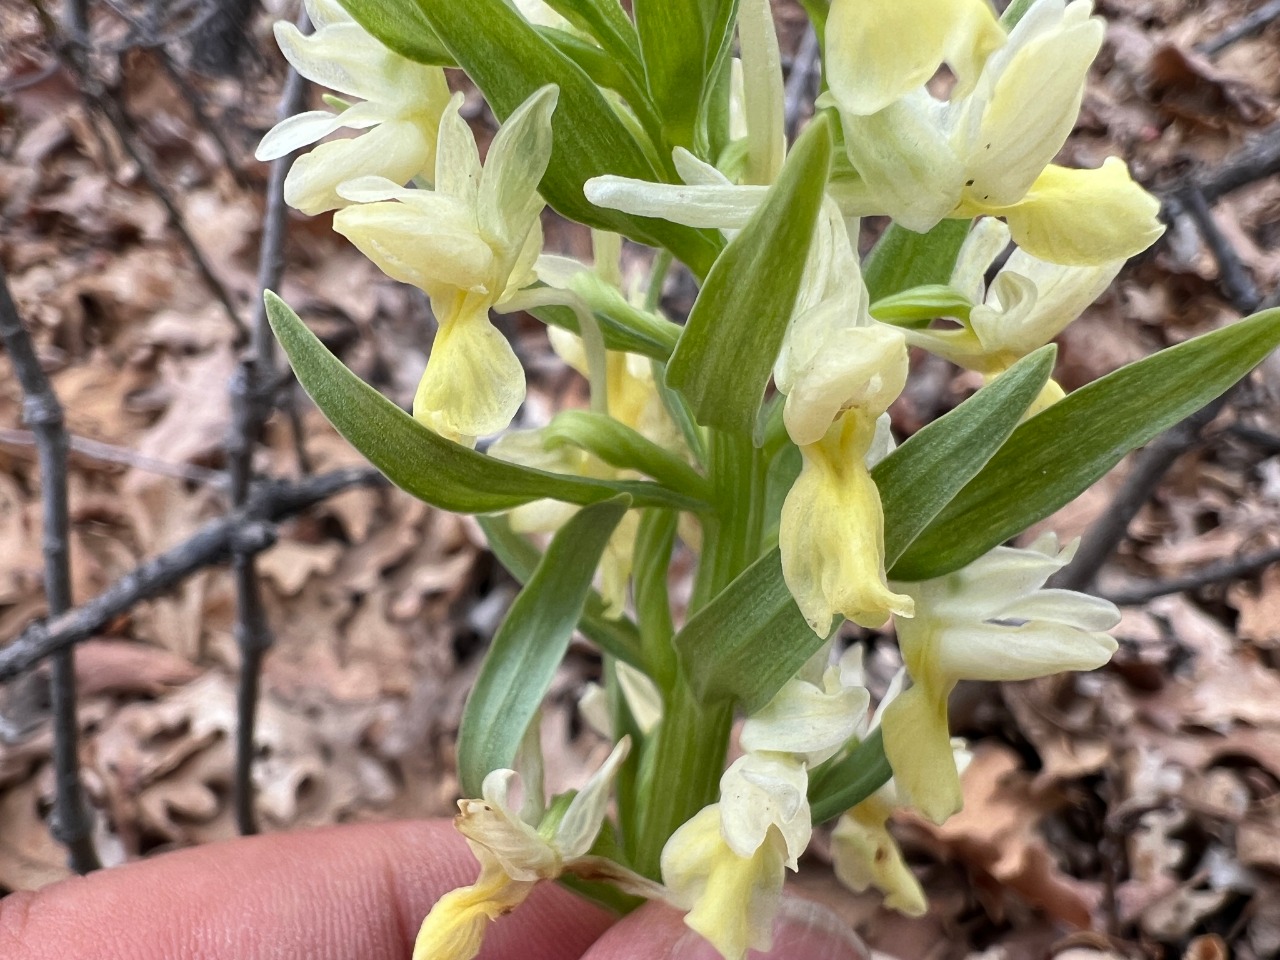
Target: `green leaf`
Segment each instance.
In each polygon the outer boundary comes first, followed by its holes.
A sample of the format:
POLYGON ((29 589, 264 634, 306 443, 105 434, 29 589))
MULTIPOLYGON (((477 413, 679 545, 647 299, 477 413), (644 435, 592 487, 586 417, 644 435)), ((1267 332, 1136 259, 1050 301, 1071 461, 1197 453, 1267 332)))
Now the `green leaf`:
POLYGON ((1000 18, 1000 22, 1006 31, 1011 31, 1026 14, 1034 4, 1035 0, 1012 0, 1000 18))
MULTIPOLYGON (((540 188, 548 203, 566 217, 596 228, 620 232, 650 246, 666 246, 698 275, 705 275, 722 244, 717 235, 650 218, 639 218, 595 206, 586 201, 582 185, 592 177, 609 174, 653 181, 661 179, 642 147, 586 73, 522 18, 505 0, 413 0, 456 61, 480 88, 499 119, 504 120, 534 92, 550 82, 559 86, 559 101, 553 118, 554 146, 552 159, 540 188)), ((410 0, 394 0, 397 6, 410 0)))
POLYGON ((612 417, 603 414, 580 410, 567 410, 557 414, 543 431, 544 443, 548 450, 567 445, 588 451, 609 465, 619 469, 635 471, 650 477, 669 487, 687 493, 698 500, 708 500, 712 494, 710 482, 678 456, 612 417))
POLYGON ((669 145, 692 148, 697 118, 707 75, 709 26, 704 20, 701 0, 634 0, 633 9, 651 96, 663 120, 663 126, 669 145))
POLYGON ((1280 310, 1271 310, 1170 348, 1121 369, 1078 390, 1021 425, 999 452, 912 544, 890 571, 894 579, 911 581, 939 577, 960 568, 1068 503, 1109 471, 1121 458, 1223 393, 1280 344, 1280 310))
POLYGON ((873 303, 912 287, 947 284, 970 226, 968 220, 944 220, 927 233, 919 234, 908 230, 895 223, 891 223, 864 262, 863 273, 873 303))
POLYGON ((406 58, 423 64, 450 67, 458 65, 413 0, 338 0, 348 13, 367 31, 391 50, 406 58))
POLYGON ((761 401, 795 304, 825 187, 832 149, 829 121, 824 117, 814 121, 797 141, 776 184, 770 190, 763 203, 715 263, 693 307, 684 332, 668 366, 667 383, 684 394, 699 424, 748 435, 754 432, 761 401))
POLYGON ((882 730, 876 728, 848 754, 820 766, 811 775, 808 792, 813 823, 818 824, 838 816, 872 795, 892 777, 892 770, 884 754, 882 730))
MULTIPOLYGON (((602 295, 593 304, 595 315, 600 325, 607 349, 638 354, 665 363, 669 358, 679 339, 681 327, 657 315, 637 308, 627 303, 621 293, 602 284, 599 291, 602 295)), ((581 336, 577 314, 568 307, 560 306, 536 307, 530 312, 542 322, 562 328, 581 336)))
POLYGON ((484 775, 497 768, 512 768, 518 746, 549 687, 582 614, 590 589, 591 581, 607 542, 630 504, 629 498, 619 498, 582 508, 558 531, 524 589, 520 592, 495 635, 464 709, 458 736, 458 768, 463 794, 478 798, 484 775))
POLYGON ((638 506, 674 506, 684 509, 699 509, 702 505, 688 497, 647 482, 590 480, 535 470, 497 460, 445 439, 418 422, 358 378, 329 351, 282 300, 268 290, 265 296, 270 323, 303 387, 337 430, 395 484, 418 498, 443 509, 463 513, 498 512, 545 497, 584 505, 623 494, 631 495, 638 506))
POLYGON ((927 326, 929 322, 938 317, 948 317, 967 320, 973 305, 964 294, 950 286, 937 284, 911 288, 873 302, 869 308, 872 317, 879 321, 907 328, 927 326))
MULTIPOLYGON (((1051 344, 1018 362, 1007 373, 944 416, 919 431, 872 470, 884 510, 886 564, 891 564, 1000 449, 1048 379, 1056 350, 1051 344)), ((674 640, 678 654, 696 692, 702 699, 728 695, 741 701, 749 712, 763 707, 824 641, 806 624, 783 579, 779 549, 775 548, 752 564, 722 592, 690 619, 674 640)))
MULTIPOLYGON (((605 652, 643 670, 645 664, 640 633, 635 623, 624 615, 615 619, 604 616, 605 604, 595 589, 589 591, 579 629, 605 652)), ((489 548, 506 570, 521 584, 528 583, 544 554, 525 537, 515 532, 504 514, 475 518, 485 535, 489 548)))
POLYGON ((885 565, 891 567, 933 520, 1000 451, 1051 376, 1057 349, 1050 343, 1018 361, 1008 371, 947 414, 918 431, 895 452, 876 465, 871 473, 880 491, 885 518, 885 565))
POLYGON ((672 641, 675 632, 670 604, 668 582, 679 517, 674 510, 646 510, 642 516, 634 547, 634 601, 640 625, 640 633, 645 662, 644 669, 661 689, 669 689, 676 681, 676 659, 672 641))
POLYGON ((638 79, 643 79, 644 74, 639 41, 635 28, 617 0, 548 0, 549 6, 576 26, 596 39, 604 50, 608 51, 621 65, 638 79))

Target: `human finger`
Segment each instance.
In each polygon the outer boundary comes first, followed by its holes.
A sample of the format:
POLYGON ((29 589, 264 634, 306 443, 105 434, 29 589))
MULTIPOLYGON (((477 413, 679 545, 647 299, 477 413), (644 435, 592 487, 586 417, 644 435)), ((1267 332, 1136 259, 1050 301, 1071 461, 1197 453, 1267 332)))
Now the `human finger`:
MULTIPOLYGON (((478 866, 462 839, 446 820, 353 826, 241 839, 159 856, 0 900, 0 955, 8 960, 270 960, 404 960, 409 956, 417 929, 432 903, 447 891, 473 881, 478 866)), ((481 959, 577 960, 614 918, 556 884, 539 884, 522 908, 492 924, 481 959)))

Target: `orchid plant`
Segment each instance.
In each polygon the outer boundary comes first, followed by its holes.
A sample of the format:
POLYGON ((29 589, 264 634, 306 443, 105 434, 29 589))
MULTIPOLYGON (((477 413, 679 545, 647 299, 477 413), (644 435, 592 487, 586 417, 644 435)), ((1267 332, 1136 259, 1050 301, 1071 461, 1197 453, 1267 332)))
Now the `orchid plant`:
POLYGON ((900 807, 940 823, 961 807, 965 746, 950 735, 947 698, 960 679, 1020 679, 1103 666, 1116 648, 1112 604, 1045 584, 1073 553, 1046 533, 1026 547, 1004 545, 1085 490, 1128 452, 1226 390, 1280 342, 1280 313, 1267 312, 1164 351, 1068 394, 1053 380, 1054 340, 1162 230, 1157 204, 1116 157, 1087 170, 1056 166, 1105 32, 1090 0, 1015 0, 1000 16, 987 0, 805 0, 823 51, 823 90, 801 135, 787 142, 782 59, 767 0, 417 0, 306 0, 315 32, 277 25, 280 48, 299 73, 332 90, 330 108, 286 119, 265 137, 258 156, 275 159, 346 128, 294 162, 285 198, 308 215, 332 211, 334 227, 391 277, 427 294, 439 327, 410 415, 355 378, 272 293, 268 314, 302 384, 340 432, 403 489, 441 508, 477 515, 495 554, 524 585, 488 649, 459 728, 460 829, 477 857, 477 881, 442 898, 424 921, 414 957, 465 960, 477 954, 490 920, 518 907, 534 884, 557 880, 624 911, 644 898, 667 900, 728 960, 768 946, 787 871, 797 871, 816 825, 838 819, 832 846, 837 876, 854 889, 880 888, 890 908, 921 915, 927 900, 886 825, 900 807), (616 747, 580 792, 545 798, 538 742, 538 709, 575 630, 599 646, 604 669, 582 712, 616 747), (526 311, 546 324, 553 349, 588 382, 590 405, 512 430, 525 396, 524 370, 491 313, 526 311), (899 445, 892 412, 911 375, 911 346, 981 374, 984 387, 899 445), (904 667, 874 714, 846 622, 896 635, 904 667), (502 124, 483 157, 447 79, 463 70, 502 124), (544 207, 592 230, 591 264, 544 251, 544 207), (660 308, 664 280, 677 263, 696 279, 700 292, 687 318, 660 308), (865 216, 891 219, 866 257, 859 256, 865 216), (675 556, 696 567, 690 594, 670 590, 675 556), (623 245, 631 263, 649 263, 647 282, 624 283, 623 245))

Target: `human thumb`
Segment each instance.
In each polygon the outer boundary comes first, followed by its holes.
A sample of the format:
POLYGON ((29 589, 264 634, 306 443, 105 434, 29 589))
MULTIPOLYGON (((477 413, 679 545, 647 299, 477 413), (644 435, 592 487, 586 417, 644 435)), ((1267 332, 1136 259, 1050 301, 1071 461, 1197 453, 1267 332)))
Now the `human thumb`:
MULTIPOLYGON (((682 914, 665 904, 649 903, 635 911, 609 929, 583 956, 581 960, 721 960, 721 956, 711 944, 684 924, 682 914)), ((828 908, 802 897, 784 896, 774 926, 773 948, 767 953, 749 952, 748 960, 868 960, 869 953, 847 924, 828 908)))

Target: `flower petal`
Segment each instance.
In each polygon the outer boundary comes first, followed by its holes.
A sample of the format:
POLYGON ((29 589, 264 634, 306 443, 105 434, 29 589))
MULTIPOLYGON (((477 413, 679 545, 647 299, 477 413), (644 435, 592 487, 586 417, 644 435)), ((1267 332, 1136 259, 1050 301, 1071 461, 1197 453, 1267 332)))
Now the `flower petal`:
POLYGON ((256 160, 267 162, 286 156, 304 146, 312 144, 343 126, 339 115, 326 111, 306 111, 287 118, 278 123, 263 137, 254 154, 256 160))
POLYGON ((740 734, 740 744, 744 750, 782 752, 802 755, 810 765, 822 762, 853 736, 864 718, 870 702, 869 693, 861 686, 843 686, 838 684, 830 691, 800 680, 792 680, 785 684, 766 706, 746 720, 740 734))
POLYGON ((987 55, 1006 39, 990 6, 983 0, 833 0, 826 29, 826 78, 844 110, 864 116, 879 112, 929 80, 945 60, 959 77, 971 79, 987 55))
POLYGON ((324 143, 294 162, 285 181, 284 192, 286 203, 306 214, 313 215, 346 206, 347 202, 337 192, 337 187, 346 181, 369 175, 378 176, 403 184, 424 170, 434 149, 419 125, 410 121, 388 121, 357 137, 324 143))
POLYGON ((413 960, 472 960, 480 951, 488 923, 509 912, 525 900, 535 884, 531 882, 513 881, 499 870, 492 869, 483 872, 475 884, 450 891, 436 902, 420 928, 413 951, 413 960))
POLYGON ((765 197, 768 188, 763 186, 659 184, 612 175, 591 178, 584 185, 585 196, 594 205, 638 216, 652 217, 687 226, 702 228, 739 229, 745 225, 765 197))
POLYGON ((885 894, 885 906, 909 916, 923 916, 927 911, 927 901, 920 883, 906 865, 899 847, 887 828, 887 820, 891 813, 891 807, 875 794, 840 817, 831 839, 831 856, 835 874, 840 881, 855 892, 862 892, 872 885, 885 894))
POLYGON ((1060 672, 1093 670, 1108 662, 1118 646, 1117 641, 1106 633, 1082 631, 1067 625, 1050 621, 1032 621, 1017 627, 987 624, 949 630, 940 651, 939 666, 946 677, 994 681, 1005 680, 1023 680, 1053 675, 1060 672))
POLYGON ((933 822, 940 824, 962 807, 963 799, 948 727, 947 706, 950 686, 922 682, 916 677, 917 682, 894 700, 884 711, 881 725, 885 754, 893 770, 895 786, 903 800, 933 822))
POLYGON ((748 753, 731 764, 720 780, 721 831, 730 848, 740 857, 749 858, 766 842, 771 829, 777 830, 783 838, 790 869, 797 869, 798 859, 808 844, 813 830, 807 797, 808 779, 804 763, 785 755, 748 753))
POLYGON ((415 395, 413 413, 418 420, 442 435, 462 443, 474 443, 476 438, 496 433, 508 427, 524 398, 525 388, 523 368, 511 347, 483 313, 461 315, 442 324, 436 335, 426 370, 415 395))
POLYGON ((492 269, 492 251, 476 234, 466 215, 451 198, 425 191, 408 191, 415 194, 412 204, 395 201, 365 203, 347 207, 334 216, 334 230, 343 235, 390 277, 432 293, 441 286, 461 290, 482 290, 492 269))
POLYGON ((740 857, 729 847, 721 833, 719 804, 704 808, 670 837, 661 854, 662 877, 676 904, 688 910, 685 923, 712 943, 726 960, 742 960, 748 949, 767 950, 772 946, 772 924, 780 901, 785 873, 785 848, 780 834, 773 830, 751 858, 740 857))
POLYGON ((559 93, 557 86, 547 85, 535 92, 509 116, 490 145, 478 190, 477 215, 482 237, 513 260, 521 249, 544 204, 536 191, 551 158, 553 142, 551 119, 556 107, 559 93))
POLYGON ((611 789, 618 772, 630 749, 631 742, 629 736, 624 736, 615 746, 608 758, 574 797, 556 829, 554 844, 565 860, 572 860, 585 854, 590 848, 601 828, 606 812, 611 789))
POLYGON ((1044 261, 1075 266, 1099 265, 1128 258, 1148 248, 1165 230, 1158 218, 1159 202, 1131 179, 1124 161, 1111 157, 1099 169, 1080 170, 1048 165, 1021 202, 1009 207, 985 211, 1007 218, 1014 240, 1030 254, 1044 261))

